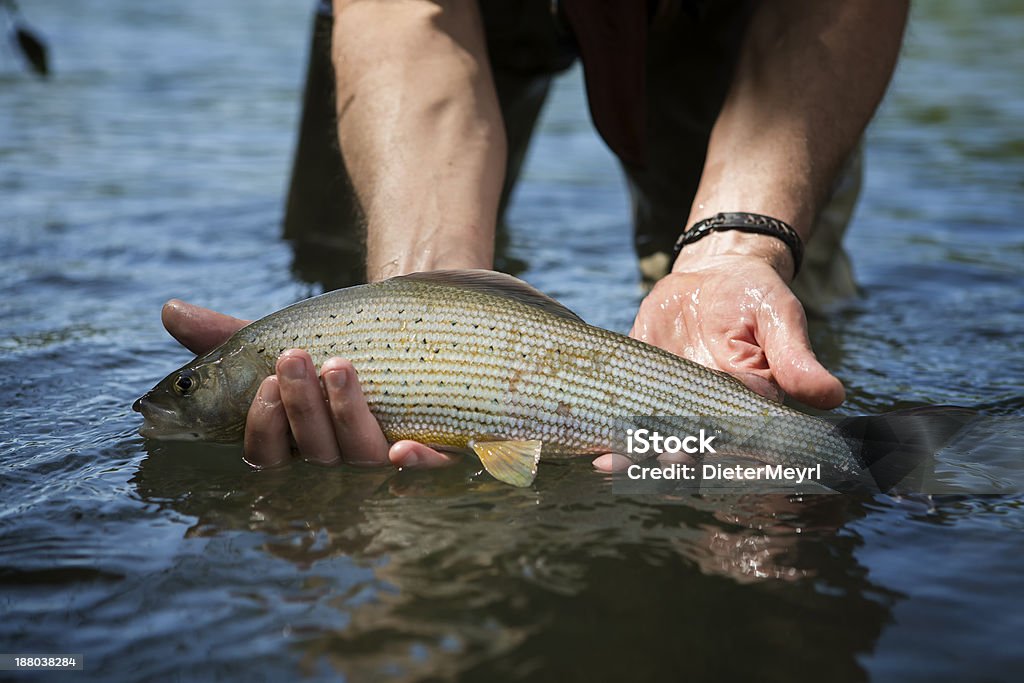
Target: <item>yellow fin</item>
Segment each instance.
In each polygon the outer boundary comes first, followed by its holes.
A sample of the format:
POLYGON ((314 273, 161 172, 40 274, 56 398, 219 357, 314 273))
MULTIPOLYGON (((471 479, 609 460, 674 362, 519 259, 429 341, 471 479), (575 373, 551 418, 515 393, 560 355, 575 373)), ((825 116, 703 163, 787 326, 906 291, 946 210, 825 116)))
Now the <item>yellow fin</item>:
POLYGON ((542 446, 542 442, 538 440, 528 441, 489 441, 485 442, 471 441, 470 446, 479 458, 487 472, 500 481, 519 487, 529 486, 535 479, 542 446))

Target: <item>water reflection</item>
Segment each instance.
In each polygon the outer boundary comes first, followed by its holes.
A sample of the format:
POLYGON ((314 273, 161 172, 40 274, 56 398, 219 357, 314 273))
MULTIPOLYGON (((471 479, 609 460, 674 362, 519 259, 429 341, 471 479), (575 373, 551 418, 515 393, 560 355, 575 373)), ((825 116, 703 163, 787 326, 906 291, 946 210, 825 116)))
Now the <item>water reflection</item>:
MULTIPOLYGON (((857 656, 871 650, 901 595, 874 584, 855 555, 862 539, 849 526, 878 506, 871 501, 836 495, 794 497, 778 495, 661 497, 612 495, 610 479, 592 472, 586 460, 543 467, 536 488, 516 489, 493 481, 470 459, 443 471, 419 472, 319 468, 302 464, 271 472, 248 472, 233 452, 152 442, 132 482, 140 498, 196 519, 185 535, 205 538, 245 531, 258 534, 260 553, 293 565, 290 588, 305 600, 323 600, 336 615, 290 626, 290 646, 312 672, 328 665, 356 679, 375 676, 459 675, 470 678, 573 675, 585 657, 588 670, 633 677, 660 672, 715 666, 737 675, 758 676, 822 667, 840 680, 863 677, 857 656), (807 657, 798 663, 793 657, 792 634, 799 632, 807 657)), ((210 572, 239 573, 238 558, 208 558, 210 572)), ((246 585, 246 591, 280 591, 279 577, 272 586, 246 585)))
MULTIPOLYGON (((52 82, 42 84, 18 75, 0 58, 0 183, 5 209, 0 392, 3 396, 0 543, 1 638, 11 651, 83 651, 95 680, 259 678, 379 679, 382 672, 402 678, 713 678, 798 680, 892 678, 1018 680, 1024 663, 1012 635, 1021 631, 1023 505, 1021 495, 888 499, 747 497, 661 499, 614 496, 586 462, 545 468, 535 490, 496 488, 468 462, 445 472, 402 474, 297 467, 253 474, 230 452, 141 444, 129 406, 139 392, 183 360, 158 327, 159 303, 174 295, 244 316, 261 314, 313 293, 307 281, 341 287, 315 272, 289 274, 289 255, 280 240, 280 191, 288 171, 309 8, 306 3, 190 2, 165 9, 146 3, 34 3, 33 17, 59 47, 52 82)), ((815 348, 850 388, 849 412, 881 413, 903 402, 972 405, 988 416, 1024 417, 1020 216, 1024 213, 1020 132, 1023 4, 1003 0, 988 3, 918 2, 897 80, 868 136, 866 190, 848 241, 866 298, 814 328, 815 348)), ((526 278, 604 328, 628 329, 638 294, 625 199, 613 160, 593 141, 578 85, 557 85, 509 217, 514 229, 510 255, 530 260, 526 278)), ((1018 428, 978 436, 963 453, 939 457, 935 474, 965 490, 1012 481, 1023 435, 1018 428)), ((319 270, 329 276, 344 270, 326 251, 319 270)))

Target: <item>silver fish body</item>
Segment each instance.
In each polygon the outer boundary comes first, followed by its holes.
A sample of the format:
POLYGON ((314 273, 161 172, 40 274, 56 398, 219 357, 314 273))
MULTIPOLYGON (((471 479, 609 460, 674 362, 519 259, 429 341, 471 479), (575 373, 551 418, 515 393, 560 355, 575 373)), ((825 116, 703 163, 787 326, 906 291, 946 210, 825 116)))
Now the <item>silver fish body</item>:
POLYGON ((547 458, 623 451, 627 430, 641 426, 671 435, 697 434, 700 429, 714 430, 720 451, 751 456, 767 464, 810 466, 823 463, 834 472, 856 474, 861 468, 848 443, 827 422, 789 409, 755 394, 734 379, 634 339, 586 324, 565 308, 514 278, 484 271, 452 271, 412 275, 336 291, 299 302, 248 325, 215 350, 173 373, 136 404, 148 421, 142 432, 150 436, 188 436, 221 441, 240 441, 246 412, 260 381, 273 371, 275 358, 287 348, 305 348, 318 366, 334 355, 352 360, 370 407, 389 440, 409 439, 458 450, 486 442, 539 442, 539 453, 547 458), (186 393, 174 385, 186 374, 194 385, 186 393))

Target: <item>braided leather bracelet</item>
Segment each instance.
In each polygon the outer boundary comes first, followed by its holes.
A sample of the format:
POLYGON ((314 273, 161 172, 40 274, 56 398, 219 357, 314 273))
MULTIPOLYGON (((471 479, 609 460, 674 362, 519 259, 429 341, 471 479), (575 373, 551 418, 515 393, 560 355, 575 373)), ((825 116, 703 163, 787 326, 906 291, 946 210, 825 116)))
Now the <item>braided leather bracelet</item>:
POLYGON ((802 240, 793 228, 783 221, 761 214, 741 212, 720 213, 696 223, 681 234, 675 244, 672 257, 673 264, 685 245, 694 243, 712 232, 731 230, 768 235, 779 239, 786 244, 790 251, 794 262, 794 277, 799 271, 802 261, 804 248, 802 240))

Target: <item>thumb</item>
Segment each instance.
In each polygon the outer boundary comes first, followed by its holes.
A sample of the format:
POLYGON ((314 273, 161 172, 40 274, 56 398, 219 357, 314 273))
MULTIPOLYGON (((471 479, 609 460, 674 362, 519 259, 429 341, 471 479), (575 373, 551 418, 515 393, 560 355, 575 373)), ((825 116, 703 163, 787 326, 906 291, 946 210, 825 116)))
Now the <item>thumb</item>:
POLYGON ((763 349, 774 379, 781 389, 799 401, 817 408, 830 409, 839 406, 845 399, 845 390, 841 382, 818 361, 812 349, 807 332, 806 318, 802 307, 794 296, 786 300, 763 306, 758 313, 758 330, 766 330, 762 338, 758 340, 763 349))
POLYGON ((164 304, 161 314, 162 323, 169 333, 180 343, 194 353, 201 354, 211 350, 225 341, 236 331, 249 322, 175 299, 173 299, 164 304))

